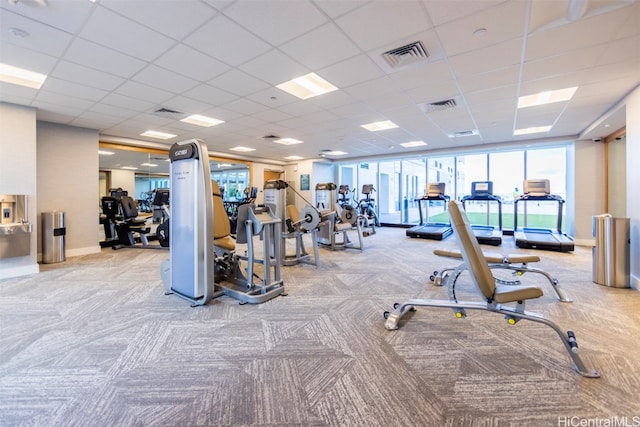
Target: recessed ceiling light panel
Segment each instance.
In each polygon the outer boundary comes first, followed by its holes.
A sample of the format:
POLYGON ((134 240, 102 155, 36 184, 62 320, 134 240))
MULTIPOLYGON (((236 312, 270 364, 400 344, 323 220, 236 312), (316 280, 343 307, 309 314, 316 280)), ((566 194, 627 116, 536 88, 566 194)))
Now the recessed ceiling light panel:
POLYGON ((40 89, 47 77, 46 75, 25 69, 2 63, 0 63, 0 81, 8 83, 36 89, 40 89))
POLYGON ((368 130, 373 132, 378 131, 396 128, 399 126, 394 123, 391 121, 388 120, 384 121, 374 122, 362 125, 360 126, 368 130))
POLYGON ((278 88, 301 99, 306 99, 334 91, 339 89, 321 77, 314 73, 309 74, 305 75, 283 83, 276 86, 278 88))
POLYGON ((559 102, 567 101, 571 99, 579 87, 571 87, 569 88, 555 90, 545 91, 531 95, 521 96, 518 100, 518 108, 523 108, 559 102))
POLYGON ((211 127, 219 124, 224 123, 224 121, 217 119, 209 117, 203 115, 195 114, 180 120, 182 122, 196 125, 204 127, 211 127))
POLYGON ((139 135, 158 139, 162 139, 164 140, 173 138, 177 136, 177 135, 157 131, 149 130, 139 135))
POLYGON ((304 142, 304 141, 299 140, 292 138, 283 138, 273 141, 276 143, 284 145, 291 145, 300 144, 304 142))
POLYGON ((426 146, 427 144, 426 142, 418 140, 419 141, 409 141, 411 142, 400 143, 400 145, 406 148, 409 148, 422 146, 426 146))
POLYGON ((552 127, 553 126, 538 126, 540 127, 535 127, 523 128, 515 130, 513 134, 514 136, 531 134, 538 133, 548 132, 552 127))
POLYGON ((243 152, 248 152, 255 151, 255 149, 253 148, 246 147, 242 146, 238 146, 236 147, 235 147, 228 149, 232 151, 243 152))

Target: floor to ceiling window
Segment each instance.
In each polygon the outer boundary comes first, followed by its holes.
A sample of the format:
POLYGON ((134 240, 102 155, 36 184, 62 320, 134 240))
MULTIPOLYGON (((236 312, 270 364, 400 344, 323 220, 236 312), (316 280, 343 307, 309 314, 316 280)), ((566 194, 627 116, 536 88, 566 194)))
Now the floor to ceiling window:
MULTIPOLYGON (((427 163, 427 185, 431 183, 445 183, 445 195, 452 199, 456 199, 456 193, 455 164, 456 160, 454 156, 446 156, 444 157, 436 157, 428 158, 427 163)), ((446 203, 443 201, 429 201, 422 203, 423 214, 426 221, 431 222, 448 222, 449 220, 446 210, 446 203)))
MULTIPOLYGON (((504 229, 513 229, 514 223, 514 200, 522 194, 522 188, 524 177, 524 151, 518 151, 497 152, 489 154, 489 180, 493 182, 493 192, 502 199, 503 216, 502 220, 504 229)), ((519 218, 519 224, 522 224, 523 218, 519 218)))
POLYGON ((403 223, 402 214, 401 198, 405 197, 403 192, 401 176, 401 161, 391 161, 379 162, 379 176, 380 186, 377 197, 378 201, 378 214, 379 218, 382 223, 398 224, 403 223))
MULTIPOLYGON (((566 150, 564 146, 557 148, 552 148, 526 151, 526 179, 544 179, 549 180, 551 194, 559 196, 566 201, 566 150)), ((555 201, 538 201, 534 202, 518 203, 518 213, 523 213, 524 219, 523 226, 556 229, 558 220, 559 210, 559 203, 555 201)), ((563 209, 561 215, 564 216, 564 203, 560 203, 563 209)), ((518 227, 521 224, 519 215, 518 220, 518 227)))
MULTIPOLYGON (((449 222, 445 203, 440 201, 420 202, 416 200, 425 194, 428 183, 445 183, 445 195, 452 200, 460 200, 471 193, 472 182, 491 180, 494 194, 501 198, 503 229, 512 229, 514 225, 514 200, 523 194, 523 185, 525 178, 536 179, 549 179, 552 192, 566 199, 566 147, 556 147, 521 150, 497 151, 487 153, 452 156, 417 157, 412 159, 375 161, 341 165, 339 170, 340 184, 348 184, 355 192, 352 197, 356 202, 366 197, 361 193, 363 184, 371 184, 378 190, 370 196, 375 199, 381 222, 385 224, 414 225, 419 222, 421 208, 424 221, 449 222)), ((530 203, 518 203, 518 226, 555 228, 557 217, 557 203, 552 202, 530 203)), ((471 223, 499 225, 498 202, 469 201, 465 204, 471 223)))
POLYGON ((419 215, 420 203, 424 203, 417 200, 426 193, 426 158, 403 160, 401 164, 402 184, 403 193, 402 206, 403 211, 402 220, 402 224, 418 224, 420 216, 419 215))

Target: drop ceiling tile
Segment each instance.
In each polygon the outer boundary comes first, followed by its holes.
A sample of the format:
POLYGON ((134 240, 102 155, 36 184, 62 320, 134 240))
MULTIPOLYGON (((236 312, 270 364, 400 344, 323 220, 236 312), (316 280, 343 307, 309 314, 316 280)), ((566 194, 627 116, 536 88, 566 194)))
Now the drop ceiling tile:
POLYGON ((48 75, 55 66, 58 60, 54 57, 37 52, 28 50, 18 46, 9 44, 2 44, 0 51, 0 62, 48 75))
POLYGON ((179 44, 169 50, 153 62, 157 65, 173 72, 197 81, 205 82, 229 70, 229 66, 194 49, 183 44, 179 44))
POLYGON ((182 93, 183 96, 207 103, 210 105, 220 106, 238 99, 238 97, 230 93, 209 85, 207 84, 200 84, 193 88, 182 93))
POLYGON ((271 44, 276 46, 293 39, 326 22, 326 18, 316 6, 307 0, 283 0, 275 2, 236 2, 224 10, 224 14, 245 28, 250 28, 252 33, 271 44))
POLYGON ((151 102, 134 98, 133 98, 115 93, 111 93, 102 99, 101 103, 108 105, 124 108, 129 110, 138 111, 147 111, 153 109, 155 104, 151 102))
POLYGON ((323 68, 343 60, 356 56, 362 52, 332 23, 328 23, 281 46, 280 49, 290 57, 312 70, 323 68), (328 50, 326 46, 332 46, 328 50))
POLYGON ((304 101, 297 101, 290 103, 278 107, 278 110, 290 116, 300 116, 317 112, 323 109, 312 103, 304 101))
POLYGON ((157 57, 173 45, 175 41, 155 31, 149 29, 104 8, 99 7, 91 16, 81 32, 80 36, 93 42, 143 60, 150 61, 157 57))
POLYGON ((60 56, 65 50, 72 38, 71 34, 34 21, 13 13, 4 10, 0 15, 0 27, 4 30, 0 32, 0 42, 3 46, 7 43, 13 44, 20 47, 54 56, 60 56), (12 35, 9 28, 14 28, 26 32, 26 36, 22 37, 12 35))
POLYGON ((99 5, 108 8, 117 13, 176 40, 180 40, 190 34, 195 29, 211 18, 217 13, 215 9, 203 3, 192 1, 168 1, 146 0, 125 1, 119 0, 100 0, 99 5))
POLYGON ((413 104, 421 104, 429 102, 436 102, 441 101, 459 96, 458 88, 454 81, 443 81, 431 84, 427 84, 415 88, 410 91, 405 92, 407 96, 411 99, 413 104))
POLYGON ((309 73, 311 71, 290 58, 278 50, 273 49, 252 60, 247 62, 239 67, 240 69, 248 74, 261 79, 274 86, 309 73))
POLYGON ((597 60, 597 65, 605 65, 616 64, 635 58, 637 63, 640 59, 640 35, 634 36, 616 40, 608 44, 604 52, 597 60), (637 53, 633 56, 633 52, 637 53))
POLYGON ((492 70, 484 73, 468 75, 461 77, 458 80, 461 90, 465 93, 469 93, 488 90, 495 88, 507 86, 512 86, 518 83, 520 70, 520 65, 514 65, 503 68, 492 70))
POLYGON ((456 1, 425 1, 425 6, 428 11, 431 20, 435 26, 439 25, 473 15, 477 14, 487 9, 494 8, 505 0, 485 0, 481 1, 473 0, 458 0, 456 1))
POLYGON ((0 93, 2 97, 0 102, 13 103, 19 105, 24 105, 29 106, 38 93, 38 91, 34 89, 22 86, 11 84, 4 82, 0 82, 0 93))
POLYGON ((521 38, 509 40, 498 44, 473 51, 457 55, 450 58, 450 63, 454 73, 458 78, 471 75, 484 73, 498 69, 520 64, 521 60, 522 42, 521 38))
POLYGON ((127 96, 140 99, 144 99, 154 103, 159 104, 175 96, 175 95, 169 92, 130 80, 128 80, 118 87, 114 92, 127 96))
POLYGON ((524 65, 521 80, 525 82, 559 74, 573 73, 590 68, 595 64, 596 58, 604 51, 605 46, 601 45, 596 47, 586 48, 573 51, 563 54, 527 62, 524 65))
POLYGON ((104 90, 111 91, 113 90, 125 81, 123 78, 79 65, 65 61, 60 61, 51 74, 51 75, 60 79, 77 83, 104 90))
POLYGON ((251 76, 243 71, 236 69, 232 69, 209 81, 208 84, 224 90, 240 97, 245 96, 270 88, 271 86, 262 80, 251 76))
POLYGON ((498 44, 502 44, 513 39, 521 39, 523 35, 523 27, 525 20, 525 2, 516 1, 503 3, 497 6, 444 25, 438 26, 436 30, 442 41, 442 45, 447 55, 454 56, 467 52, 475 52, 498 44), (483 28, 487 30, 485 34, 480 36, 473 35, 475 31, 483 28), (508 15, 510 19, 503 19, 508 15))
POLYGON ((235 67, 271 49, 271 46, 259 38, 226 17, 221 15, 217 15, 185 39, 184 43, 202 52, 227 64, 235 67), (231 39, 233 43, 223 42, 231 39))
POLYGON ((99 89, 52 77, 48 77, 42 86, 42 90, 63 95, 68 95, 72 97, 96 102, 105 97, 109 92, 99 89))
POLYGON ((154 65, 150 65, 134 76, 133 80, 141 83, 177 94, 186 92, 198 85, 198 81, 159 67, 154 65))
POLYGON ((264 121, 270 123, 278 122, 292 117, 292 115, 283 112, 275 109, 268 109, 263 111, 255 113, 254 116, 256 118, 264 121))
POLYGON ((354 0, 346 1, 324 0, 316 0, 315 3, 319 8, 323 10, 326 14, 332 18, 336 18, 347 13, 352 10, 362 6, 369 2, 371 0, 354 0))
POLYGON ((334 20, 342 30, 361 49, 366 51, 374 49, 392 42, 428 30, 430 26, 424 9, 420 1, 405 0, 401 2, 386 1, 380 2, 371 2, 334 20))
POLYGON ((628 21, 628 9, 620 9, 618 11, 589 18, 582 19, 576 22, 569 23, 532 34, 527 40, 526 61, 531 61, 537 59, 568 52, 607 42, 615 38, 618 29, 628 21))
MULTIPOLYGON (((47 8, 32 7, 20 4, 12 5, 8 2, 4 2, 0 3, 0 8, 2 16, 14 13, 22 15, 35 22, 43 23, 50 27, 65 31, 70 34, 78 32, 82 27, 89 16, 96 6, 90 2, 80 1, 57 1, 51 2, 47 8)), ((1 27, 6 28, 3 21, 1 27)))
MULTIPOLYGON (((465 103, 469 106, 479 106, 485 109, 487 105, 491 105, 491 110, 497 105, 508 105, 510 109, 515 109, 517 106, 517 100, 519 88, 517 85, 512 85, 491 89, 490 90, 467 93, 465 96, 465 103)), ((524 95, 521 91, 519 95, 524 95)))
POLYGON ((315 105, 323 109, 333 110, 340 107, 356 102, 357 100, 347 93, 341 90, 337 90, 326 94, 305 100, 307 102, 315 105))
POLYGON ((146 66, 149 63, 114 50, 80 38, 75 38, 63 56, 65 60, 84 66, 126 78, 130 78, 146 66))
POLYGON ((75 116, 80 114, 95 104, 94 102, 89 100, 70 97, 55 93, 40 90, 34 101, 34 105, 37 106, 49 104, 52 105, 57 105, 66 110, 68 114, 72 114, 75 116))
POLYGON ((414 88, 429 84, 437 85, 440 81, 450 81, 452 77, 448 64, 443 60, 424 63, 419 66, 403 70, 389 74, 389 78, 393 80, 396 87, 402 90, 410 90, 414 88))
POLYGON ((244 98, 240 98, 231 102, 226 103, 222 106, 225 108, 245 115, 249 115, 266 110, 269 108, 262 104, 244 98))
POLYGON ((366 81, 383 76, 384 74, 380 68, 366 55, 358 55, 358 56, 320 70, 316 73, 340 89, 366 81))

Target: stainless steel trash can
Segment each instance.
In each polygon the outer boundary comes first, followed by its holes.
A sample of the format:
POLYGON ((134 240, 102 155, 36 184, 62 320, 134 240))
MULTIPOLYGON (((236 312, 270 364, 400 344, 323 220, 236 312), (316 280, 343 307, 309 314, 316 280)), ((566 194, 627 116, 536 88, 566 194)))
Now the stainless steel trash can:
POLYGON ((65 218, 65 212, 61 211, 55 211, 51 212, 42 212, 42 262, 46 264, 55 263, 65 261, 65 237, 66 233, 65 218))
POLYGON ((592 217, 592 231, 595 238, 595 245, 592 249, 593 266, 592 279, 595 283, 606 286, 621 288, 630 287, 630 220, 627 218, 615 218, 608 214, 603 214, 592 217))

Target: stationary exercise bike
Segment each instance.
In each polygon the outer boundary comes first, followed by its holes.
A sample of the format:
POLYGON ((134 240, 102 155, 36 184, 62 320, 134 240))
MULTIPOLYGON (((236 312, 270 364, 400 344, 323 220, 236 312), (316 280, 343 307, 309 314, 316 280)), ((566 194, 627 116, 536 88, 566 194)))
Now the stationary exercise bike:
POLYGON ((372 229, 371 234, 375 234, 375 226, 380 226, 380 223, 376 213, 375 199, 371 198, 371 194, 376 191, 372 184, 365 184, 362 188, 362 193, 366 197, 358 202, 357 209, 359 213, 367 218, 368 224, 372 229))

